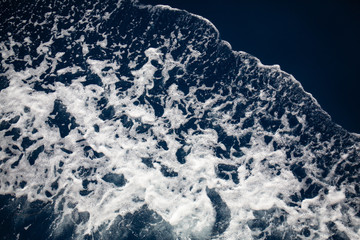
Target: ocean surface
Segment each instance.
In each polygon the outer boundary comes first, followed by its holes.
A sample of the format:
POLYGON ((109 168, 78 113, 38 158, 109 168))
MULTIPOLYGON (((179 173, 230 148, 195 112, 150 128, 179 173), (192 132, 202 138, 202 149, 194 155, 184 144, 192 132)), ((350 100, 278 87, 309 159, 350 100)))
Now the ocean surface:
POLYGON ((309 1, 299 0, 286 1, 280 0, 271 1, 265 0, 253 0, 249 1, 243 0, 198 0, 194 1, 174 0, 140 0, 141 3, 152 4, 165 4, 200 15, 208 19, 218 28, 221 38, 231 43, 233 49, 244 51, 253 55, 260 59, 262 63, 268 65, 279 64, 283 70, 291 74, 301 83, 305 90, 313 95, 324 110, 330 114, 334 122, 340 125, 350 132, 360 133, 360 111, 354 110, 360 107, 360 100, 358 92, 360 88, 360 80, 358 72, 360 61, 360 1, 344 0, 309 1))
POLYGON ((91 0, 86 2, 45 0, 31 2, 2 0, 0 8, 0 239, 269 239, 360 239, 360 165, 359 161, 360 135, 349 132, 332 121, 330 117, 292 75, 281 70, 279 65, 263 65, 259 59, 244 51, 234 51, 229 43, 223 40, 214 24, 201 16, 163 5, 152 6, 130 0, 106 1, 91 0))

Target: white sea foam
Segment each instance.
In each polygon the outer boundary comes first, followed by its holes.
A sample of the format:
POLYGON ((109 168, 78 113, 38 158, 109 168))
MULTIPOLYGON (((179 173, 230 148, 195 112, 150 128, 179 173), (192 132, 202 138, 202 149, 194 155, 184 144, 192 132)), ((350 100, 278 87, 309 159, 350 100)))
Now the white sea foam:
MULTIPOLYGON (((135 101, 154 87, 156 67, 152 64, 153 60, 163 67, 161 71, 164 85, 170 78, 170 71, 176 67, 186 72, 188 63, 200 58, 203 54, 192 44, 187 45, 188 55, 176 61, 170 53, 163 54, 160 47, 150 47, 143 51, 148 60, 140 67, 136 61, 130 61, 131 76, 119 77, 115 75, 122 65, 114 60, 85 59, 90 71, 101 79, 103 86, 93 84, 84 86, 85 76, 78 77, 69 84, 58 82, 45 87, 54 90, 47 93, 33 90, 34 84, 40 81, 40 77, 49 71, 59 76, 69 73, 74 74, 83 71, 82 67, 72 66, 55 70, 65 53, 59 52, 52 54, 55 58, 49 57, 53 40, 40 44, 35 51, 45 58, 36 68, 27 65, 26 70, 17 71, 5 60, 15 55, 13 48, 17 44, 10 35, 6 44, 0 43, 2 64, 7 70, 2 75, 9 78, 10 86, 0 91, 0 115, 2 119, 8 121, 19 115, 21 119, 10 127, 21 129, 21 137, 18 141, 12 140, 12 136, 5 136, 5 131, 1 132, 0 145, 3 150, 14 144, 21 149, 20 139, 28 137, 37 142, 23 150, 24 154, 16 169, 10 166, 19 159, 22 150, 12 149, 14 155, 1 165, 0 194, 27 195, 30 201, 36 200, 53 201, 57 208, 63 196, 65 200, 61 224, 65 224, 73 210, 70 203, 75 204, 79 212, 90 212, 90 221, 78 226, 77 233, 92 233, 105 223, 110 223, 120 214, 133 213, 145 204, 172 225, 180 239, 210 239, 217 214, 205 190, 214 188, 231 212, 229 227, 218 239, 252 239, 253 233, 247 223, 256 218, 254 212, 281 209, 287 213, 284 228, 299 232, 306 221, 319 227, 312 232, 320 239, 331 237, 325 223, 333 221, 340 230, 346 232, 354 239, 359 235, 359 227, 351 228, 343 222, 346 217, 358 227, 359 221, 354 212, 349 211, 348 216, 344 216, 341 207, 346 205, 345 186, 337 189, 328 185, 328 195, 321 192, 315 197, 303 200, 298 206, 289 206, 289 196, 300 192, 304 187, 304 181, 300 183, 288 166, 300 158, 288 159, 284 143, 295 144, 299 142, 299 137, 286 133, 291 131, 289 120, 285 113, 280 120, 283 127, 273 132, 266 131, 257 117, 252 128, 242 128, 243 119, 237 123, 231 123, 236 106, 247 101, 247 97, 241 94, 219 106, 217 103, 227 98, 219 94, 214 94, 204 102, 199 101, 194 93, 198 90, 210 90, 198 81, 197 86, 191 86, 187 95, 175 84, 169 85, 164 96, 158 96, 165 111, 159 118, 149 103, 143 104, 135 101), (227 147, 220 139, 219 133, 214 129, 208 128, 197 131, 192 129, 182 132, 183 143, 175 131, 189 120, 190 112, 184 113, 180 105, 182 101, 186 109, 194 108, 193 118, 200 121, 207 111, 215 124, 221 127, 226 134, 238 140, 248 133, 252 133, 247 147, 241 146, 242 156, 234 156, 235 148, 230 146, 231 157, 219 158, 214 149, 218 147, 225 151, 227 147), (69 114, 75 118, 78 126, 62 139, 58 127, 47 124, 56 100, 60 100, 69 114), (216 171, 219 164, 235 165, 239 183, 218 177, 216 171), (107 106, 112 106, 114 110, 113 119, 99 118, 102 113, 98 103, 103 96, 108 100, 107 106), (109 172, 124 175, 127 184, 118 187, 113 183, 104 181, 103 177, 109 172), (89 194, 82 196, 84 178, 78 171, 79 167, 93 170, 86 178, 91 181, 87 187, 89 194), (131 80, 132 86, 120 95, 114 85, 120 80, 131 80), (34 150, 44 145, 44 150, 33 165, 27 160, 34 150), (83 149, 87 146, 99 153, 104 153, 100 157, 86 156, 83 149), (177 160, 176 153, 181 147, 187 153, 184 164, 177 160), (177 173, 177 177, 167 177, 161 172, 164 166, 177 173), (126 127, 120 119, 125 114, 134 124, 133 128, 126 127), (264 136, 272 137, 271 143, 276 142, 283 147, 275 149, 274 145, 265 143, 264 136), (140 133, 136 129, 148 123, 151 129, 140 133), (168 150, 158 147, 158 139, 166 141, 168 150), (63 194, 56 199, 47 197, 46 190, 55 196, 63 189, 63 194), (148 167, 143 161, 144 157, 151 159, 153 167, 148 167), (223 110, 228 102, 233 106, 228 112, 223 110), (23 189, 17 184, 25 180, 27 184, 23 189), (52 189, 51 183, 58 182, 58 189, 52 189), (107 72, 103 70, 108 67, 112 69, 107 72), (95 130, 95 123, 100 130, 95 130)), ((255 57, 248 57, 256 60, 258 68, 270 70, 269 74, 276 73, 284 74, 283 81, 301 86, 293 77, 281 71, 279 65, 265 66, 255 57)), ((102 48, 110 48, 105 34, 102 41, 90 44, 83 35, 78 42, 85 57, 96 44, 102 48)), ((268 107, 255 104, 245 111, 244 118, 267 115, 268 107)), ((266 102, 273 102, 278 90, 269 85, 264 91, 260 91, 259 100, 266 102)), ((310 173, 309 178, 316 182, 317 167, 310 160, 302 166, 310 173)), ((301 148, 304 159, 314 159, 314 154, 308 145, 301 148)), ((306 117, 286 109, 286 113, 293 113, 298 121, 305 126, 307 122, 306 117)), ((211 22, 197 15, 190 15, 204 22, 218 34, 217 30, 211 22)), ((156 12, 160 10, 181 11, 161 5, 151 9, 156 12)), ((251 84, 236 82, 228 89, 239 85, 254 90, 251 84)), ((77 29, 70 28, 57 37, 65 37, 77 29)), ((170 35, 180 39, 184 37, 178 29, 170 35)), ((236 56, 249 56, 245 52, 233 52, 236 56)), ((96 29, 89 23, 84 31, 96 29)), ((251 67, 249 61, 244 60, 244 68, 251 67)), ((109 19, 112 13, 106 13, 102 18, 109 19)), ((25 55, 24 60, 31 64, 31 58, 25 55)), ((231 45, 223 40, 222 44, 231 49, 231 45)), ((8 156, 1 150, 1 160, 8 156)), ((165 42, 164 46, 171 49, 171 43, 165 42)), ((128 49, 127 45, 119 44, 121 48, 128 49)), ((31 44, 31 40, 27 38, 26 43, 31 44)), ((316 105, 316 100, 309 95, 316 105)))

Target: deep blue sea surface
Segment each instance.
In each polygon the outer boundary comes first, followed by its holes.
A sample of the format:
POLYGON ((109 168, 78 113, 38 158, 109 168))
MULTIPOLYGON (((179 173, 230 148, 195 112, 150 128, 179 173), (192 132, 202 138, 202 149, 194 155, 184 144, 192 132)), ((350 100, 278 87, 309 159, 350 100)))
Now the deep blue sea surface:
POLYGON ((194 1, 174 0, 139 0, 143 3, 154 4, 167 4, 205 17, 214 23, 220 32, 221 38, 231 43, 233 49, 247 52, 257 57, 265 64, 279 64, 282 70, 292 74, 303 86, 305 90, 313 95, 325 111, 329 113, 334 121, 346 129, 352 132, 360 133, 360 111, 354 110, 360 107, 360 100, 358 92, 360 88, 360 80, 358 72, 360 60, 360 2, 348 0, 308 1, 299 0, 283 1, 254 0, 250 1, 238 0, 198 0, 194 1))
POLYGON ((264 65, 259 59, 244 51, 236 51, 224 40, 214 24, 201 16, 163 5, 153 6, 130 0, 70 1, 39 0, 33 2, 2 0, 0 6, 0 239, 293 239, 360 239, 360 165, 359 161, 360 135, 349 132, 333 122, 331 118, 292 75, 282 71, 279 65, 264 65))

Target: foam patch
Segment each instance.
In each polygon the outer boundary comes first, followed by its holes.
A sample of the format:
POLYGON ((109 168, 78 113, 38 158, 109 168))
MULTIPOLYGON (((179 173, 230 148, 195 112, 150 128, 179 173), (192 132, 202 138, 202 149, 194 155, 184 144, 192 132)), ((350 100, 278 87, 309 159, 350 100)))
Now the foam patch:
POLYGON ((3 238, 70 239, 341 239, 357 239, 360 235, 359 136, 348 132, 332 122, 330 117, 290 74, 281 71, 279 66, 265 66, 256 58, 244 52, 233 51, 229 43, 221 40, 215 26, 204 18, 166 6, 145 6, 133 1, 89 1, 81 4, 75 1, 59 1, 40 0, 20 5, 13 1, 2 1, 0 9, 0 119, 0 234, 3 238))

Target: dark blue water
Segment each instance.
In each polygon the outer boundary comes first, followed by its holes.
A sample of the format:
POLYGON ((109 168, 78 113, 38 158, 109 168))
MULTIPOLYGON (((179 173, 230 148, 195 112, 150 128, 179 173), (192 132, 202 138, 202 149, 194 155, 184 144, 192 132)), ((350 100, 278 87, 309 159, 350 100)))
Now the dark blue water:
POLYGON ((167 4, 205 17, 211 20, 220 31, 222 38, 230 42, 234 50, 245 51, 259 58, 265 64, 279 64, 283 70, 292 74, 319 102, 323 109, 329 113, 335 122, 352 132, 360 133, 360 112, 355 110, 360 104, 357 92, 360 88, 357 67, 360 63, 360 9, 360 4, 356 1, 270 1, 263 0, 249 1, 237 1, 233 0, 215 1, 201 0, 197 1, 157 0, 139 0, 143 3, 156 4, 167 4))
MULTIPOLYGON (((41 0, 33 3, 1 1, 0 9, 0 239, 355 239, 359 238, 360 198, 359 136, 336 124, 311 95, 307 94, 296 79, 276 66, 266 66, 250 52, 235 52, 222 38, 229 40, 210 21, 185 11, 162 6, 146 6, 134 1, 92 1, 86 2, 41 0)), ((262 16, 280 11, 291 20, 287 22, 272 15, 278 24, 269 24, 274 27, 266 31, 266 39, 286 23, 305 32, 303 23, 279 5, 258 10, 262 16)), ((242 9, 246 31, 263 32, 245 23, 261 22, 249 11, 242 9)), ((274 45, 268 42, 265 54, 274 45)), ((265 57, 264 63, 272 63, 265 57)), ((291 48, 295 45, 282 45, 291 48)))

